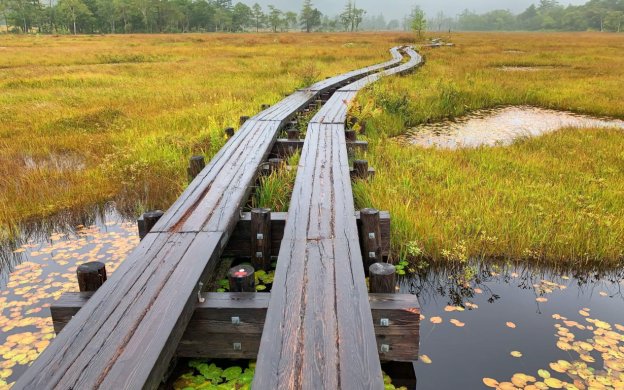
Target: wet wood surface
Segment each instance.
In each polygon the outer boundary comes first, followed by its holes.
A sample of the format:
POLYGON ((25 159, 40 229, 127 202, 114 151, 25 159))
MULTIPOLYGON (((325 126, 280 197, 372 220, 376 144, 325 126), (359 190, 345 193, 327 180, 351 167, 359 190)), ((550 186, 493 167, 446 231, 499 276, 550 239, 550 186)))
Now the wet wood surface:
POLYGON ((346 91, 335 92, 310 122, 302 152, 278 259, 277 268, 259 353, 253 387, 261 389, 343 389, 383 389, 381 369, 365 279, 351 186, 351 176, 345 134, 345 124, 349 105, 358 91, 346 85, 346 91))
MULTIPOLYGON (((56 338, 14 385, 13 389, 81 389, 85 388, 128 389, 157 387, 187 328, 198 302, 197 294, 202 283, 206 283, 237 225, 241 209, 247 201, 261 165, 269 156, 281 127, 325 89, 334 88, 374 71, 368 68, 343 75, 294 94, 245 122, 161 218, 132 253, 64 328, 56 338)), ((284 235, 276 279, 277 293, 272 294, 267 320, 271 330, 263 334, 265 355, 275 360, 263 362, 255 389, 284 388, 293 384, 297 388, 380 388, 381 378, 377 348, 360 255, 343 126, 338 118, 346 108, 331 113, 332 123, 314 122, 308 131, 290 217, 284 235)), ((395 56, 393 66, 401 61, 395 56)))
MULTIPOLYGON (((257 358, 262 333, 271 293, 204 293, 205 302, 198 304, 184 333, 176 349, 176 356, 194 358, 212 358, 253 359, 257 358), (240 344, 240 349, 233 348, 235 343, 240 344)), ((385 294, 368 294, 374 326, 375 335, 378 346, 386 342, 391 349, 386 353, 379 352, 379 359, 391 361, 415 361, 418 356, 418 319, 420 312, 416 295, 385 294), (387 326, 380 325, 383 318, 389 322, 387 326)), ((60 332, 63 328, 88 300, 93 293, 65 293, 51 308, 52 316, 55 332, 60 332)))

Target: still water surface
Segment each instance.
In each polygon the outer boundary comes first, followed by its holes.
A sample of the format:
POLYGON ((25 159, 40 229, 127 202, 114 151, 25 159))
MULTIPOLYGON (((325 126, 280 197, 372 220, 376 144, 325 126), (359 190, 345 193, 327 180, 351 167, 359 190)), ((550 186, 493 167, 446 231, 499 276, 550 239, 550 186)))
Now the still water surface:
MULTIPOLYGON (((476 264, 458 268, 428 268, 417 276, 402 280, 401 292, 417 294, 422 308, 421 341, 421 360, 417 363, 418 389, 485 389, 484 378, 501 383, 534 380, 542 383, 546 380, 537 374, 547 369, 549 384, 557 386, 560 381, 572 384, 576 379, 578 388, 614 388, 624 377, 624 270, 598 272, 589 270, 547 270, 534 267, 505 264, 493 266, 476 264)), ((138 243, 135 224, 124 219, 110 209, 84 226, 72 226, 45 239, 36 236, 11 249, 11 267, 3 266, 0 290, 0 389, 14 381, 47 345, 54 335, 48 306, 64 292, 78 290, 74 272, 78 263, 97 260, 106 262, 111 273, 138 243)))
POLYGON ((624 121, 620 120, 596 118, 569 112, 522 106, 484 110, 480 110, 456 120, 421 125, 410 130, 404 135, 396 138, 401 142, 424 147, 436 147, 446 149, 454 149, 462 147, 471 147, 505 145, 509 145, 517 138, 538 136, 568 127, 581 128, 613 128, 624 129, 624 121))

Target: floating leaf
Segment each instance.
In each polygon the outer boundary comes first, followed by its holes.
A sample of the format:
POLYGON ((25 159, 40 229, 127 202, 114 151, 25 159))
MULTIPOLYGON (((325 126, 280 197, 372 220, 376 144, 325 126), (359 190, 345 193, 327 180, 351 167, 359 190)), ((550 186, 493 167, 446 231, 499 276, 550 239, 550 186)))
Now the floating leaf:
POLYGON ((558 379, 550 377, 551 378, 546 378, 544 381, 545 384, 552 388, 558 389, 563 387, 563 382, 558 379))
POLYGON ((221 376, 225 378, 226 381, 230 381, 239 378, 243 372, 241 367, 235 366, 234 367, 230 367, 224 370, 221 376))
POLYGON ((509 354, 514 357, 519 358, 523 356, 521 352, 517 351, 513 351, 509 354))
POLYGON ((540 303, 544 303, 548 301, 548 299, 544 297, 540 297, 536 298, 536 301, 540 303))
POLYGON ((516 327, 515 323, 511 322, 506 322, 506 326, 512 329, 515 329, 516 327))
POLYGON ((551 373, 550 375, 549 371, 543 369, 539 369, 538 371, 538 375, 543 378, 546 379, 551 377, 551 373))
POLYGON ((443 322, 443 321, 441 317, 431 317, 430 320, 431 323, 435 324, 439 324, 443 322))
POLYGON ((497 387, 499 383, 497 380, 490 378, 483 378, 483 383, 487 386, 492 388, 496 388, 497 387))
POLYGON ((426 355, 420 355, 419 358, 419 360, 426 364, 431 364, 432 362, 432 360, 426 355))
POLYGON ((464 327, 465 325, 466 324, 460 321, 455 319, 451 319, 450 322, 451 323, 456 326, 459 327, 464 327))

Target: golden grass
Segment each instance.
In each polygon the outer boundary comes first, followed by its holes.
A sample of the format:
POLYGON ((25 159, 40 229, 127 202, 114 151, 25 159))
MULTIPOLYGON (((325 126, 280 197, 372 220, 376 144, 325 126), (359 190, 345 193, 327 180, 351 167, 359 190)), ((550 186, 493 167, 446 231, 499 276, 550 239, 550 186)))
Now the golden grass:
POLYGON ((386 137, 400 134, 409 126, 461 115, 473 110, 504 105, 532 105, 624 119, 624 94, 621 72, 624 67, 624 36, 612 34, 493 34, 461 34, 451 37, 458 47, 424 51, 428 63, 419 71, 407 77, 386 79, 368 89, 359 99, 358 114, 369 120, 371 146, 368 158, 378 171, 375 181, 357 184, 355 191, 358 205, 390 210, 393 216, 393 242, 396 250, 403 253, 422 251, 427 257, 437 260, 462 260, 472 257, 492 257, 575 264, 616 264, 624 259, 624 141, 622 132, 602 130, 567 130, 535 139, 520 141, 510 147, 481 148, 472 150, 444 151, 401 146, 386 137), (534 72, 503 72, 501 66, 546 66, 550 68, 534 72))
POLYGON ((51 214, 61 209, 81 206, 115 197, 122 197, 143 206, 165 208, 175 199, 185 185, 185 167, 191 154, 205 154, 209 159, 225 142, 222 128, 237 124, 239 115, 250 115, 258 112, 261 104, 277 102, 286 94, 314 80, 389 59, 388 49, 406 38, 400 34, 197 34, 193 35, 48 36, 0 36, 0 221, 2 229, 27 219, 51 214))

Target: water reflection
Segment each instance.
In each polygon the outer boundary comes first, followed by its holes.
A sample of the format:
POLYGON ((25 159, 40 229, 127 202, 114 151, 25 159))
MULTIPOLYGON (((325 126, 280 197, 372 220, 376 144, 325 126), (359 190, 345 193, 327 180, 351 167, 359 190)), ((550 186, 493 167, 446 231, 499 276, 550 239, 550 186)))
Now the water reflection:
POLYGON ((603 119, 561 111, 522 106, 477 111, 472 114, 453 121, 447 121, 431 124, 425 124, 412 129, 396 139, 400 142, 425 147, 435 147, 447 149, 454 149, 462 147, 470 147, 504 145, 510 145, 516 138, 537 136, 567 127, 584 128, 615 128, 624 129, 624 120, 603 119))
POLYGON ((421 360, 417 363, 418 389, 480 388, 488 384, 500 388, 574 388, 622 388, 624 377, 624 298, 622 294, 624 268, 578 270, 534 267, 516 264, 473 263, 467 266, 430 268, 413 277, 402 281, 400 290, 418 295, 422 310, 421 337, 421 360))
POLYGON ((64 210, 51 217, 27 221, 14 228, 12 235, 0 239, 0 289, 3 289, 6 284, 9 274, 14 271, 15 267, 23 262, 26 257, 23 245, 37 243, 51 243, 53 239, 71 239, 86 226, 96 226, 106 229, 108 225, 135 221, 133 208, 126 209, 118 207, 113 201, 102 204, 88 206, 80 209, 64 210))
POLYGON ((111 203, 104 207, 94 207, 85 213, 62 213, 55 218, 24 226, 19 240, 6 242, 2 247, 2 275, 0 282, 0 389, 8 387, 45 348, 54 336, 49 306, 65 292, 78 290, 76 270, 78 264, 91 261, 106 262, 107 272, 112 273, 138 243, 136 224, 120 214, 111 203))

